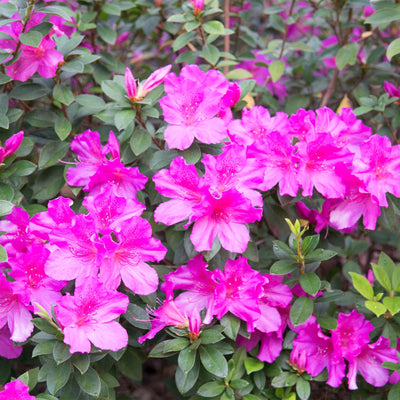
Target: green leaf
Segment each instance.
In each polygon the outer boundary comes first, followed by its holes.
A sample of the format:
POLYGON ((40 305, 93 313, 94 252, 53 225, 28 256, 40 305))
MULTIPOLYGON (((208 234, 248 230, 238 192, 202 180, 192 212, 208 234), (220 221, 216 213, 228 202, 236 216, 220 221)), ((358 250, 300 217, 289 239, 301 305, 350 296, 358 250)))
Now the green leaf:
POLYGON ((175 374, 175 379, 176 385, 178 389, 181 394, 187 393, 196 383, 199 375, 200 367, 200 363, 195 363, 192 369, 186 374, 184 374, 182 370, 178 367, 175 374))
POLYGON ((117 102, 120 102, 126 95, 127 97, 127 93, 125 88, 120 86, 116 81, 106 80, 101 83, 101 87, 104 93, 109 97, 117 102))
POLYGON ((125 109, 127 110, 122 110, 118 111, 115 113, 114 122, 115 125, 119 131, 126 129, 128 125, 134 121, 136 114, 136 112, 132 109, 133 110, 125 109))
POLYGON ((0 216, 2 216, 10 214, 14 206, 14 204, 8 201, 2 200, 0 200, 0 216))
POLYGON ((71 17, 74 17, 74 13, 73 10, 67 7, 59 6, 50 6, 46 5, 46 7, 41 8, 40 11, 48 14, 52 14, 57 15, 68 21, 70 21, 71 17))
POLYGON ((378 263, 378 265, 384 269, 389 277, 391 277, 396 267, 393 261, 386 253, 382 252, 381 252, 378 263))
POLYGON ((366 301, 365 303, 365 307, 371 311, 378 317, 383 314, 387 311, 387 309, 382 303, 375 301, 366 301))
POLYGON ((400 310, 400 297, 385 297, 383 300, 383 304, 385 305, 392 315, 393 315, 397 314, 400 310))
POLYGON ((171 15, 167 20, 167 22, 183 23, 187 21, 187 17, 181 14, 173 14, 175 15, 171 15))
POLYGON ((38 166, 39 166, 39 169, 47 168, 54 165, 58 163, 60 159, 62 159, 68 150, 69 148, 69 143, 65 142, 61 142, 57 141, 58 142, 51 142, 45 145, 40 154, 38 166))
POLYGON ((72 355, 69 350, 70 350, 70 346, 67 345, 62 342, 58 342, 54 345, 53 350, 53 355, 54 361, 58 364, 60 364, 64 362, 69 359, 72 355))
POLYGON ((149 163, 149 167, 154 171, 157 171, 165 167, 170 164, 173 159, 175 158, 177 153, 173 151, 164 151, 160 150, 155 152, 149 163))
POLYGON ((276 60, 269 64, 268 68, 273 82, 277 82, 284 72, 285 68, 285 65, 283 61, 281 60, 276 60))
POLYGON ((64 172, 64 167, 60 166, 54 166, 42 171, 37 175, 36 180, 32 187, 33 191, 33 198, 42 201, 48 200, 56 196, 59 191, 65 183, 63 172, 64 172))
POLYGON ((249 79, 238 82, 237 82, 240 87, 241 91, 241 94, 240 99, 243 99, 246 95, 252 91, 255 85, 256 81, 252 79, 249 79))
POLYGON ((204 331, 203 331, 200 336, 202 345, 203 344, 211 344, 216 343, 224 339, 224 335, 221 334, 221 333, 214 329, 208 329, 204 331))
POLYGON ((207 21, 207 22, 203 24, 203 30, 209 34, 221 35, 225 35, 225 30, 224 26, 220 21, 212 20, 211 21, 207 21))
POLYGON ((192 348, 192 346, 191 346, 187 348, 186 348, 179 353, 178 360, 178 364, 183 373, 186 374, 192 369, 195 363, 196 359, 196 349, 192 348))
POLYGON ((71 90, 67 87, 58 84, 54 86, 53 91, 53 96, 55 100, 59 101, 59 102, 68 106, 74 101, 74 96, 71 90))
POLYGON ((321 284, 320 278, 313 272, 309 272, 302 274, 300 277, 300 284, 302 288, 303 288, 305 292, 313 296, 315 296, 320 288, 321 284))
POLYGON ((29 386, 29 390, 33 390, 36 385, 38 381, 38 377, 39 369, 37 366, 37 368, 31 369, 27 371, 18 377, 18 379, 22 381, 25 385, 29 386))
POLYGON ((272 387, 277 388, 282 388, 288 386, 287 381, 290 375, 291 375, 290 373, 285 371, 274 377, 271 382, 272 387))
POLYGON ((233 380, 232 380, 230 385, 233 389, 238 390, 244 389, 250 385, 249 382, 244 379, 235 379, 233 380))
POLYGON ((310 396, 311 392, 310 383, 306 380, 301 377, 297 380, 296 385, 296 391, 301 400, 307 400, 310 396))
POLYGON ((124 354, 118 362, 117 365, 120 370, 123 374, 129 378, 139 381, 141 381, 142 377, 142 365, 146 358, 140 350, 134 348, 128 347, 124 354))
POLYGON ((392 274, 392 286, 395 291, 400 291, 400 265, 397 265, 394 270, 392 274))
POLYGON ((228 372, 228 365, 226 360, 224 356, 218 351, 213 347, 206 345, 199 348, 200 359, 202 364, 207 371, 218 377, 223 378, 227 376, 228 372))
POLYGON ((250 72, 244 69, 240 68, 236 68, 226 74, 226 79, 231 80, 235 80, 252 78, 253 76, 250 72))
POLYGON ((358 292, 364 297, 370 300, 372 300, 374 297, 373 289, 371 285, 367 279, 361 275, 357 274, 353 272, 349 272, 350 276, 352 277, 353 285, 358 292))
POLYGON ((375 277, 382 286, 390 293, 392 289, 390 280, 388 275, 386 271, 380 266, 373 263, 371 263, 374 274, 375 277))
POLYGON ((114 45, 115 42, 117 37, 117 33, 116 30, 111 28, 108 24, 101 22, 99 22, 96 29, 98 33, 102 40, 109 44, 114 45))
POLYGON ((389 45, 386 52, 386 55, 389 61, 395 56, 400 53, 400 38, 396 38, 398 39, 393 40, 389 45))
POLYGON ((43 342, 37 344, 34 348, 32 352, 32 357, 35 357, 40 355, 51 354, 53 353, 53 348, 54 346, 58 341, 54 339, 55 340, 50 340, 43 342))
POLYGON ((4 247, 0 245, 0 262, 7 262, 8 260, 8 256, 6 251, 4 247))
POLYGON ((305 95, 299 94, 297 95, 291 96, 286 102, 284 111, 289 115, 297 112, 298 109, 303 108, 307 108, 309 105, 310 101, 310 97, 305 95))
POLYGON ((95 397, 99 396, 101 389, 101 384, 100 377, 94 369, 90 367, 85 374, 81 375, 82 374, 75 374, 75 378, 77 382, 82 390, 90 395, 95 397))
POLYGON ((306 255, 307 255, 307 253, 314 251, 317 246, 319 242, 320 236, 318 235, 311 235, 313 236, 308 236, 304 238, 301 244, 303 253, 306 255))
POLYGON ((46 394, 42 393, 40 394, 35 397, 36 399, 37 400, 57 400, 59 399, 49 394, 46 394))
POLYGON ((198 21, 189 21, 184 24, 184 27, 187 32, 191 32, 192 31, 200 26, 200 22, 198 21))
POLYGON ((245 367, 247 374, 250 374, 254 372, 259 371, 264 368, 264 363, 258 359, 257 359, 250 357, 245 359, 245 367))
POLYGON ((151 325, 149 317, 146 311, 142 308, 135 304, 131 303, 128 306, 127 311, 123 315, 126 320, 132 325, 137 328, 149 330, 151 327, 151 325))
POLYGON ((393 4, 393 6, 383 8, 377 11, 365 20, 365 23, 375 25, 386 25, 393 21, 400 19, 400 8, 397 4, 393 4))
POLYGON ((68 119, 67 120, 64 116, 60 116, 56 119, 54 128, 57 135, 62 141, 66 139, 69 135, 71 133, 72 127, 72 126, 68 119))
POLYGON ((306 261, 308 262, 313 261, 324 261, 330 259, 335 256, 337 252, 330 250, 320 249, 316 249, 308 254, 306 257, 306 261))
POLYGON ((223 316, 220 321, 221 325, 225 328, 224 332, 226 336, 235 341, 240 328, 240 319, 230 313, 223 316))
POLYGON ((208 44, 204 46, 200 56, 212 65, 216 65, 220 57, 220 53, 217 47, 211 44, 208 44))
POLYGON ((71 365, 68 361, 59 365, 54 365, 49 371, 47 377, 47 388, 51 394, 55 395, 61 388, 65 386, 69 379, 72 370, 71 365))
POLYGON ((200 148, 197 143, 193 143, 188 149, 181 151, 177 150, 179 155, 184 157, 186 162, 189 164, 193 164, 197 163, 200 159, 202 155, 200 148))
POLYGON ((270 273, 276 275, 285 275, 290 273, 298 269, 299 267, 296 261, 288 260, 280 260, 276 262, 271 266, 270 273))
POLYGON ((74 367, 82 374, 84 374, 88 369, 90 365, 90 357, 88 354, 82 353, 74 353, 71 358, 71 362, 74 367))
POLYGON ((75 101, 83 107, 96 110, 96 112, 103 110, 105 108, 105 104, 104 100, 100 97, 93 95, 85 94, 81 94, 83 95, 78 95, 75 99, 75 101))
POLYGON ((391 388, 388 395, 387 400, 398 400, 400 397, 400 382, 397 383, 391 387, 391 388))
POLYGON ((181 49, 189 43, 195 37, 195 33, 193 32, 185 32, 177 37, 174 42, 172 46, 174 52, 175 52, 181 49))
POLYGON ((0 183, 0 199, 3 200, 12 201, 12 200, 14 196, 14 191, 12 187, 8 184, 2 183, 0 183))
POLYGON ((343 70, 346 65, 355 65, 357 59, 357 55, 359 47, 356 43, 349 43, 340 48, 336 56, 336 63, 337 67, 339 70, 343 70))
POLYGON ((164 350, 166 353, 180 351, 188 347, 190 344, 189 340, 187 338, 181 337, 182 338, 171 339, 173 340, 168 340, 164 342, 164 350))
POLYGON ((204 397, 209 398, 213 397, 218 396, 225 390, 225 385, 219 382, 215 381, 211 382, 209 382, 204 384, 198 389, 197 394, 204 397))
POLYGON ((43 37, 43 35, 38 31, 32 29, 27 32, 19 34, 19 40, 24 44, 28 46, 36 47, 36 49, 39 45, 43 37))
POLYGON ((312 314, 314 305, 312 299, 305 297, 300 297, 295 300, 292 306, 290 312, 290 319, 294 326, 297 326, 305 322, 312 314))
POLYGON ((130 140, 130 145, 131 149, 136 156, 140 155, 144 152, 150 147, 152 142, 152 138, 149 132, 143 129, 136 129, 133 133, 133 134, 130 140))
POLYGON ((36 83, 26 83, 28 84, 23 84, 16 87, 10 92, 10 97, 16 99, 26 101, 33 100, 44 96, 49 93, 50 90, 48 88, 36 83))

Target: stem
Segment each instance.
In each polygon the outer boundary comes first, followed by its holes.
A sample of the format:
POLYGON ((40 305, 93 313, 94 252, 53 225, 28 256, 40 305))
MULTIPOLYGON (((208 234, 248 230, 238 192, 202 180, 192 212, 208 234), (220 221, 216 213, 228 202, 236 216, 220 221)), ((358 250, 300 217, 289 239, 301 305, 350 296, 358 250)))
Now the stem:
MULTIPOLYGON (((225 0, 224 3, 224 25, 225 29, 229 29, 230 23, 230 0, 225 0)), ((228 33, 224 37, 224 52, 229 53, 230 49, 230 38, 228 33)), ((229 71, 229 67, 227 66, 228 65, 224 66, 224 74, 226 75, 229 71)), ((225 58, 225 62, 227 60, 226 56, 225 58)))
POLYGON ((336 68, 334 71, 327 90, 321 102, 320 106, 321 108, 326 106, 328 103, 334 92, 335 88, 336 81, 338 76, 339 72, 336 68))
MULTIPOLYGON (((285 29, 282 44, 281 50, 279 55, 279 59, 281 59, 283 55, 284 50, 287 39, 288 29, 289 29, 289 25, 286 21, 285 23, 285 29)), ((292 0, 288 16, 289 19, 292 14, 296 0, 292 0)))
POLYGON ((200 22, 200 26, 198 27, 198 31, 200 35, 203 47, 204 46, 207 44, 204 30, 202 24, 201 20, 200 22))
POLYGON ((399 144, 398 140, 396 136, 396 134, 391 126, 391 125, 388 120, 383 111, 381 111, 381 115, 382 115, 388 127, 391 132, 395 143, 398 144, 399 144))

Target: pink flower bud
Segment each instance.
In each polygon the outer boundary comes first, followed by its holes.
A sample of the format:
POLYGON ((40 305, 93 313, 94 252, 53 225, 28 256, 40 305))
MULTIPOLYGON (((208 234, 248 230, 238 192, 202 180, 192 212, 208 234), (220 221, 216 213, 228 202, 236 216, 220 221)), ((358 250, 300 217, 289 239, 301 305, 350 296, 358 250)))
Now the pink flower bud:
POLYGON ((133 102, 135 101, 137 93, 137 87, 136 82, 132 73, 130 69, 127 66, 125 74, 125 83, 126 89, 129 99, 133 102))
POLYGON ((201 13, 204 7, 204 0, 191 0, 192 6, 193 4, 194 11, 194 15, 196 16, 201 13))

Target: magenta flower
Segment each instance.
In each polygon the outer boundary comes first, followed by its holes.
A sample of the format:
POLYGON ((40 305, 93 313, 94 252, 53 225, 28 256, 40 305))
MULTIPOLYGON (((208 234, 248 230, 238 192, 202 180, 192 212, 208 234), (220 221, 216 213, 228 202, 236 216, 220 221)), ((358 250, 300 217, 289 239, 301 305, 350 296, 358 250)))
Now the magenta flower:
POLYGON ((5 142, 4 148, 0 146, 0 163, 2 163, 5 158, 11 155, 17 151, 21 144, 23 139, 23 135, 24 135, 23 131, 21 131, 13 135, 8 139, 5 142))
POLYGON ((202 162, 206 169, 205 173, 202 179, 212 196, 217 198, 221 196, 223 192, 227 191, 233 188, 237 190, 250 200, 253 206, 262 207, 263 203, 262 197, 260 193, 253 189, 259 188, 262 182, 262 176, 260 173, 261 164, 255 159, 246 158, 246 151, 244 147, 234 144, 223 146, 223 154, 216 156, 205 154, 203 157, 202 162))
POLYGON ((55 76, 59 63, 64 61, 63 55, 59 51, 55 49, 56 43, 47 36, 43 38, 38 47, 29 46, 22 44, 21 47, 21 53, 19 59, 10 65, 6 67, 6 72, 11 78, 22 81, 25 81, 37 72, 44 78, 51 78, 55 76))
POLYGON ((29 395, 29 387, 24 384, 21 380, 17 379, 13 381, 8 383, 4 385, 4 390, 0 392, 0 400, 35 400, 34 396, 29 395))
POLYGON ((229 124, 228 129, 229 136, 234 142, 244 146, 249 146, 258 141, 263 139, 272 132, 276 131, 284 133, 289 129, 289 126, 287 114, 282 112, 278 112, 275 117, 271 117, 269 111, 265 108, 261 106, 255 106, 248 110, 245 107, 242 112, 242 120, 234 120, 229 124))
POLYGON ((33 307, 34 312, 40 311, 36 304, 37 303, 42 307, 51 315, 51 306, 55 303, 62 297, 60 291, 68 282, 55 280, 46 275, 44 267, 50 252, 42 245, 34 244, 13 263, 10 275, 15 281, 13 284, 13 293, 19 295, 23 298, 25 303, 30 303, 33 307))
POLYGON ((315 139, 308 142, 299 142, 294 146, 298 148, 296 155, 299 161, 297 178, 303 189, 303 196, 312 196, 314 187, 326 198, 344 198, 346 188, 343 182, 341 175, 336 172, 339 166, 350 166, 353 158, 353 154, 345 149, 337 147, 331 134, 322 132, 316 134, 315 139))
POLYGON ((11 334, 11 340, 18 342, 23 342, 29 337, 32 332, 34 327, 31 321, 32 317, 30 312, 31 308, 24 300, 23 296, 13 293, 13 283, 7 281, 3 273, 0 273, 0 328, 7 324, 11 334))
POLYGON ((104 284, 100 283, 96 278, 91 277, 85 280, 82 285, 75 288, 74 297, 68 293, 58 302, 54 309, 57 320, 63 330, 65 343, 71 346, 69 351, 72 353, 78 352, 87 353, 91 352, 91 343, 101 350, 107 350, 116 351, 125 347, 128 342, 128 335, 126 331, 115 319, 125 312, 129 303, 128 297, 119 292, 107 289, 104 284))
POLYGON ((400 98, 400 87, 397 87, 391 83, 387 81, 385 81, 384 84, 384 90, 388 93, 390 97, 396 97, 400 98))
POLYGON ((164 133, 164 137, 169 147, 183 150, 190 147, 196 137, 202 143, 220 143, 227 135, 226 127, 224 121, 216 116, 220 109, 222 99, 229 88, 228 82, 222 74, 215 70, 211 70, 206 73, 202 71, 195 65, 188 65, 183 68, 179 77, 172 73, 165 78, 164 88, 167 95, 159 101, 164 114, 165 121, 170 123, 164 133))
POLYGON ((109 288, 115 289, 119 286, 121 279, 127 287, 137 294, 144 295, 148 295, 157 290, 158 284, 158 276, 156 271, 145 262, 150 261, 159 261, 163 259, 167 251, 160 241, 152 237, 152 231, 150 223, 145 219, 138 217, 133 217, 128 220, 120 221, 120 230, 114 232, 116 240, 114 240, 109 236, 104 236, 103 238, 106 248, 106 253, 100 268, 99 279, 109 288))
POLYGON ((136 81, 130 69, 126 67, 125 78, 125 84, 127 93, 129 100, 133 103, 140 101, 150 92, 161 84, 164 80, 166 76, 170 71, 172 66, 168 65, 155 71, 146 79, 144 83, 139 83, 139 85, 136 84, 136 81))
POLYGON ((395 197, 400 197, 400 187, 399 183, 400 165, 400 145, 392 146, 388 137, 384 137, 377 135, 373 135, 370 139, 363 144, 360 149, 360 155, 354 158, 352 173, 363 182, 364 186, 360 191, 371 194, 373 198, 377 200, 379 206, 387 207, 386 193, 392 193, 395 197))
POLYGON ((187 265, 180 266, 177 270, 165 275, 165 282, 162 283, 161 288, 166 294, 168 300, 173 299, 173 291, 178 289, 185 290, 175 298, 175 304, 187 314, 191 314, 196 307, 199 311, 206 309, 206 314, 204 318, 204 323, 209 324, 214 316, 214 294, 217 283, 213 278, 212 272, 206 268, 208 266, 203 260, 202 255, 197 255, 190 260, 187 265))
POLYGON ((249 231, 245 224, 254 222, 261 219, 262 215, 262 209, 254 208, 250 201, 236 190, 232 189, 231 190, 223 192, 219 198, 213 197, 208 191, 204 191, 204 195, 200 204, 193 207, 193 219, 195 220, 190 238, 195 248, 198 252, 211 250, 212 244, 217 236, 223 248, 231 252, 242 253, 246 250, 250 237, 249 231))
POLYGON ((262 287, 265 282, 265 278, 257 271, 253 270, 249 265, 245 257, 240 257, 236 260, 229 259, 226 263, 223 271, 216 269, 213 273, 213 277, 217 284, 215 288, 215 302, 214 311, 218 319, 221 319, 226 313, 230 312, 246 322, 247 322, 249 332, 254 330, 254 324, 260 317, 259 299, 263 291, 262 287))
POLYGON ((173 199, 159 205, 154 212, 154 217, 155 221, 170 225, 183 221, 189 218, 193 215, 193 207, 200 203, 202 196, 199 188, 200 184, 200 180, 194 165, 188 165, 183 157, 176 157, 171 163, 169 170, 164 169, 156 173, 153 178, 156 190, 161 194, 173 199))
POLYGON ((204 7, 205 0, 191 0, 192 6, 193 4, 194 11, 194 15, 196 16, 201 13, 204 7))
POLYGON ((13 341, 11 339, 11 333, 9 329, 8 325, 4 325, 0 330, 0 357, 3 357, 9 359, 13 359, 19 357, 22 352, 22 346, 15 346, 13 341))
POLYGON ((201 324, 201 318, 196 306, 188 316, 186 311, 183 311, 172 299, 164 302, 162 306, 155 310, 150 311, 149 314, 153 317, 151 320, 151 330, 146 335, 139 337, 138 342, 142 343, 146 340, 154 338, 157 333, 169 325, 179 329, 188 329, 188 334, 191 339, 196 339, 199 335, 201 324))

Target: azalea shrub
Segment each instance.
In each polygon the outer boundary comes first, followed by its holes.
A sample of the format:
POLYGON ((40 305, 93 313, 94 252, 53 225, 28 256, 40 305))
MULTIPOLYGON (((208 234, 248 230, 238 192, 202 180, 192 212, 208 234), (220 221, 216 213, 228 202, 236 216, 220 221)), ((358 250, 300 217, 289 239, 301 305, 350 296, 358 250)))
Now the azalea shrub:
POLYGON ((126 390, 130 383, 141 384, 143 366, 162 358, 175 378, 165 377, 165 398, 182 399, 260 400, 333 399, 398 399, 400 395, 400 263, 400 155, 399 132, 400 5, 396 2, 357 0, 326 1, 194 0, 190 1, 150 0, 0 0, 0 135, 2 143, 0 150, 0 400, 48 400, 131 399, 126 390))

